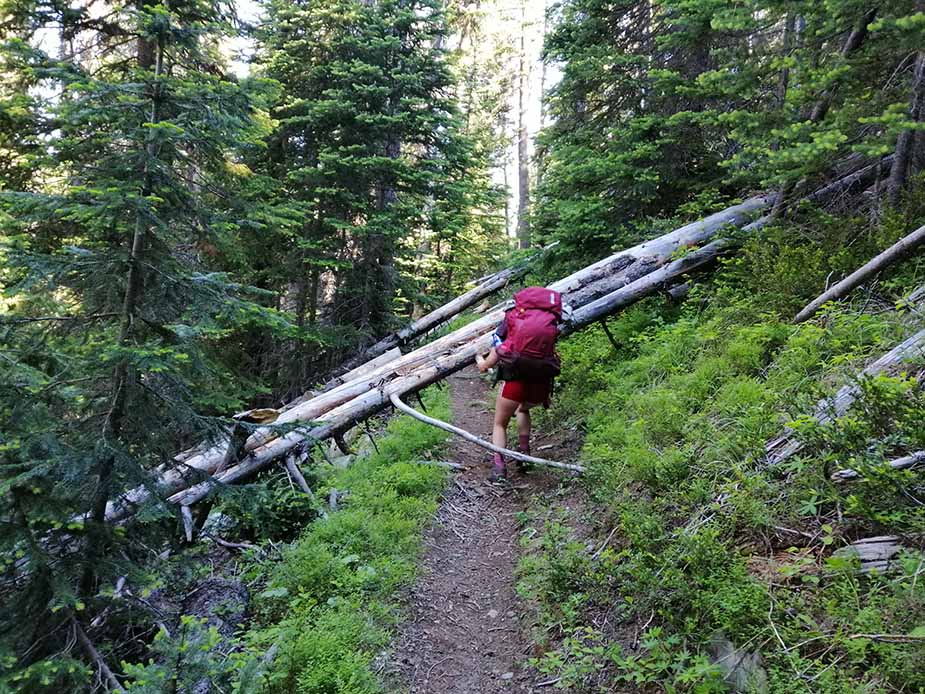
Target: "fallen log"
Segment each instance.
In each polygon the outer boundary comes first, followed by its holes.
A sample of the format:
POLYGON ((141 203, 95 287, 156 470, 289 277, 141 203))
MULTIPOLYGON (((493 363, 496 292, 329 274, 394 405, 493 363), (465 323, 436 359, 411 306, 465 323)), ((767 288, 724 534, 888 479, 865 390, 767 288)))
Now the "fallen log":
MULTIPOLYGON (((648 241, 604 259, 560 281, 561 287, 553 287, 566 294, 564 299, 575 307, 600 298, 656 270, 669 261, 681 248, 695 248, 711 241, 723 230, 741 227, 743 236, 756 232, 774 220, 772 215, 765 215, 742 227, 745 222, 770 209, 778 197, 772 194, 750 198, 742 203, 680 228, 659 238, 648 241)), ((857 169, 807 195, 803 200, 812 204, 825 204, 840 196, 856 194, 890 169, 892 157, 885 158, 857 169)), ((710 263, 724 248, 714 247, 716 254, 691 267, 691 269, 710 263)))
MULTIPOLYGON (((729 226, 743 223, 756 213, 768 208, 770 201, 764 197, 756 197, 704 219, 684 226, 663 236, 616 253, 549 286, 563 293, 567 303, 578 304, 595 296, 605 295, 616 286, 624 286, 641 265, 651 269, 657 266, 656 261, 638 260, 655 257, 667 261, 677 249, 695 244, 729 226)), ((300 402, 280 413, 272 428, 264 427, 252 433, 242 448, 245 453, 252 454, 280 436, 280 428, 302 422, 311 421, 365 393, 385 379, 407 374, 433 360, 435 355, 453 352, 473 340, 486 337, 502 319, 508 306, 503 304, 473 322, 414 351, 369 370, 363 369, 362 375, 300 402)), ((156 489, 160 495, 172 495, 183 489, 184 485, 215 473, 229 448, 227 440, 223 439, 193 454, 186 453, 183 463, 169 469, 163 468, 157 471, 156 489)), ((136 507, 152 497, 152 488, 140 486, 126 492, 117 500, 107 506, 106 518, 109 522, 120 520, 131 514, 136 507)), ((285 444, 290 443, 292 438, 287 436, 285 444)))
MULTIPOLYGON (((925 464, 925 451, 918 451, 886 463, 884 467, 896 470, 908 469, 925 464)), ((861 473, 852 469, 843 469, 835 472, 831 475, 831 479, 836 482, 849 481, 861 478, 861 473)))
MULTIPOLYGON (((218 453, 226 448, 219 444, 188 457, 183 464, 162 474, 156 484, 159 495, 169 495, 173 503, 192 504, 216 484, 230 483, 246 477, 294 447, 332 436, 348 429, 387 406, 391 393, 410 394, 471 364, 476 352, 486 352, 490 344, 490 334, 509 306, 504 303, 477 320, 422 347, 303 402, 279 415, 275 427, 258 429, 245 443, 246 458, 214 479, 206 479, 216 470, 218 453), (294 426, 314 421, 314 426, 302 426, 285 434, 279 426, 294 426)), ((565 301, 581 309, 603 297, 610 297, 572 319, 566 328, 569 332, 632 302, 663 286, 664 282, 714 259, 724 248, 725 241, 699 249, 675 261, 670 260, 678 249, 697 245, 716 236, 722 230, 741 225, 771 205, 774 196, 757 196, 713 215, 605 258, 548 286, 563 293, 565 301), (637 277, 641 267, 648 271, 637 277)), ((149 488, 137 488, 126 493, 108 508, 107 520, 118 520, 132 513, 135 507, 151 497, 149 488)), ((813 197, 819 199, 857 185, 877 164, 816 192, 813 197)), ((768 221, 763 217, 745 228, 752 232, 768 221)))
POLYGON ((558 462, 536 457, 497 446, 478 437, 473 434, 455 426, 420 413, 404 403, 397 394, 393 392, 390 396, 391 403, 400 411, 420 421, 435 427, 454 434, 468 441, 488 450, 522 462, 584 473, 585 469, 583 466, 558 462))
POLYGON ((794 319, 794 323, 801 323, 813 316, 820 307, 826 303, 843 298, 855 288, 897 261, 901 260, 925 243, 925 225, 918 229, 889 247, 863 266, 846 277, 812 301, 800 311, 794 319))
MULTIPOLYGON (((416 370, 407 376, 379 384, 376 388, 327 412, 318 418, 317 426, 307 431, 297 430, 269 442, 254 450, 250 458, 213 479, 204 481, 184 492, 179 492, 168 499, 170 503, 190 505, 204 498, 214 485, 231 484, 252 474, 307 440, 318 440, 332 436, 379 411, 392 400, 392 393, 400 395, 418 390, 472 364, 476 353, 484 353, 491 345, 490 333, 486 332, 433 359, 429 367, 416 370)), ((655 291, 666 282, 715 257, 726 245, 721 242, 715 242, 663 267, 659 270, 629 284, 586 307, 573 312, 571 321, 564 326, 563 334, 570 333, 642 298, 655 291)), ((495 322, 491 321, 488 328, 494 328, 495 322)), ((765 223, 760 219, 754 224, 765 223)))
POLYGON ((70 616, 70 620, 77 639, 86 654, 96 665, 100 672, 100 679, 105 681, 108 690, 115 692, 123 691, 122 685, 115 676, 105 660, 87 635, 80 623, 74 616, 70 616))
POLYGON ((897 557, 904 548, 898 536, 878 536, 858 540, 853 543, 835 551, 832 556, 848 559, 857 559, 860 565, 858 572, 866 574, 875 572, 884 573, 898 567, 897 557))
POLYGON ((478 303, 486 297, 502 289, 512 282, 524 276, 529 271, 530 260, 516 267, 504 269, 491 275, 478 279, 476 286, 447 303, 413 322, 409 325, 380 340, 357 356, 345 362, 338 370, 342 373, 361 365, 389 351, 405 345, 478 303))
POLYGON ((770 207, 775 196, 756 196, 736 205, 680 228, 655 239, 649 240, 601 260, 549 286, 563 293, 563 301, 574 307, 583 305, 612 292, 664 265, 681 249, 697 247, 711 240, 724 230, 740 227, 770 207))
MULTIPOLYGON (((341 366, 341 374, 328 382, 321 392, 329 391, 340 385, 355 382, 366 374, 394 361, 401 356, 400 346, 424 334, 526 274, 530 268, 528 262, 513 268, 507 268, 479 280, 477 286, 402 329, 378 342, 341 366)), ((189 476, 214 473, 222 464, 215 466, 214 461, 220 450, 225 456, 231 450, 233 434, 218 436, 214 445, 201 445, 178 454, 174 459, 175 466, 161 466, 155 471, 158 489, 168 493, 189 476)), ((151 491, 144 485, 123 493, 120 502, 108 505, 106 516, 107 521, 119 520, 121 506, 136 506, 151 498, 151 491)), ((280 414, 296 409, 321 394, 310 391, 279 409, 280 414)), ((248 452, 275 435, 264 430, 259 434, 250 436, 243 450, 248 452)), ((315 408, 310 408, 294 416, 285 417, 275 422, 279 424, 307 419, 315 408)), ((329 399, 320 404, 324 407, 333 406, 329 399)))
MULTIPOLYGON (((870 377, 885 372, 917 357, 922 358, 925 354, 925 328, 908 338, 864 369, 859 375, 863 377, 870 377)), ((813 417, 821 424, 829 423, 844 415, 855 400, 859 392, 860 386, 856 382, 844 386, 831 398, 820 400, 815 409, 813 417)), ((788 429, 779 437, 766 444, 766 461, 770 466, 783 462, 801 450, 803 444, 793 438, 793 431, 788 429)))

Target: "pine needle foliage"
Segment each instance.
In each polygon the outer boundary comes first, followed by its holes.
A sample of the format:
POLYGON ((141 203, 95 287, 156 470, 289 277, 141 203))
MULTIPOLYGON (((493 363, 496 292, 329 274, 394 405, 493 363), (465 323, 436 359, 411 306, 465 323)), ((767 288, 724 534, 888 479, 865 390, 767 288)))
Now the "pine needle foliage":
MULTIPOLYGON (((117 7, 104 23, 75 10, 47 9, 74 35, 103 47, 93 60, 56 59, 29 46, 30 22, 41 25, 43 8, 24 6, 20 41, 7 42, 2 55, 25 71, 26 97, 5 94, 4 111, 12 125, 42 123, 42 136, 16 145, 27 166, 6 167, 0 200, 3 243, 0 397, 0 488, 5 510, 1 541, 6 568, 0 639, 5 664, 21 682, 43 670, 75 620, 104 609, 117 576, 143 586, 146 530, 113 527, 102 522, 107 501, 121 490, 147 481, 149 471, 170 460, 179 447, 225 428, 215 416, 241 406, 249 393, 230 380, 219 355, 228 336, 250 325, 269 332, 290 330, 284 317, 260 305, 262 295, 209 266, 209 249, 229 244, 244 228, 258 224, 229 201, 242 186, 235 153, 243 143, 257 143, 267 134, 264 95, 259 84, 243 85, 226 76, 216 45, 232 20, 225 7, 197 1, 117 7)), ((62 674, 45 682, 51 692, 61 681, 62 674)), ((146 514, 149 521, 172 513, 162 510, 146 514)))
POLYGON ((562 65, 562 79, 549 94, 549 109, 555 120, 539 139, 545 168, 535 203, 536 226, 546 239, 560 239, 559 256, 573 260, 598 257, 606 250, 653 236, 652 218, 665 216, 693 220, 717 209, 749 189, 781 188, 797 194, 853 156, 881 156, 893 151, 901 130, 922 128, 910 115, 910 93, 917 53, 925 41, 923 14, 915 0, 893 0, 875 5, 848 0, 821 3, 808 1, 640 0, 566 0, 551 8, 552 29, 545 46, 546 61, 562 65))

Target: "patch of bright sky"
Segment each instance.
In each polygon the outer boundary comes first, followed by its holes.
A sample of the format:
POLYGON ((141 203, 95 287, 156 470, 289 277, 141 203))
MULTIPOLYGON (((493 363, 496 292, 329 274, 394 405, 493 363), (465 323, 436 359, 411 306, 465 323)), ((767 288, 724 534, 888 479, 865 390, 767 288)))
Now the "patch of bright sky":
MULTIPOLYGON (((232 71, 239 77, 244 77, 248 75, 250 68, 249 63, 256 49, 256 42, 250 37, 239 35, 232 38, 227 39, 224 51, 229 59, 232 71)), ((262 8, 259 3, 254 0, 236 0, 235 4, 236 14, 239 21, 249 25, 258 25, 262 15, 262 8)))

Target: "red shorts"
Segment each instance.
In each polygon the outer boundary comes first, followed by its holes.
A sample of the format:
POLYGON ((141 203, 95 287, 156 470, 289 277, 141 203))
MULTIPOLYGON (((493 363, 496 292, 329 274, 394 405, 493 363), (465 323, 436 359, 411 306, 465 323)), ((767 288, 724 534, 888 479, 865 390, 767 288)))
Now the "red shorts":
POLYGON ((550 391, 549 383, 530 383, 514 380, 512 381, 505 381, 501 393, 502 397, 511 400, 522 403, 533 404, 547 404, 549 399, 550 391))

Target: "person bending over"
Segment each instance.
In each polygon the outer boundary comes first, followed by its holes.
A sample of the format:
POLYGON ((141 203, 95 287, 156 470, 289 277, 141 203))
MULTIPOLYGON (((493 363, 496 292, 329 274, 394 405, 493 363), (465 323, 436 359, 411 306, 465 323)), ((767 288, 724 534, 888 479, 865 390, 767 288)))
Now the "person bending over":
MULTIPOLYGON (((555 345, 558 335, 558 323, 563 313, 560 293, 541 287, 530 287, 515 294, 515 307, 508 312, 493 336, 494 345, 487 357, 476 355, 478 369, 483 373, 498 365, 498 380, 505 381, 496 399, 492 441, 498 447, 507 448, 507 428, 511 418, 516 415, 518 434, 517 451, 530 455, 531 418, 530 409, 540 405, 548 408, 554 379, 560 368, 559 358, 555 351, 555 345)), ((507 475, 506 461, 501 453, 494 453, 489 481, 503 481, 507 475)), ((518 468, 524 469, 518 460, 518 468)))

